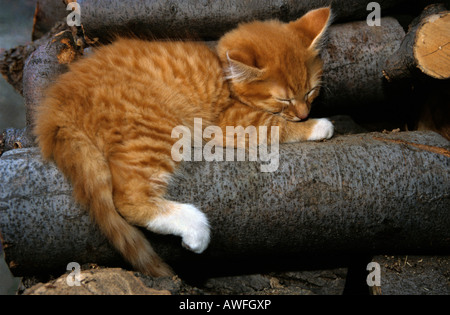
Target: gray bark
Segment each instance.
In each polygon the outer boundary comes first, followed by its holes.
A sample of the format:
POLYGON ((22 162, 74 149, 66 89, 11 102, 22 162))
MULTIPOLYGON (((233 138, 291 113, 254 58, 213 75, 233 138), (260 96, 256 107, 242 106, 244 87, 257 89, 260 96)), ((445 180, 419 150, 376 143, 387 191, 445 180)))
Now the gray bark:
POLYGON ((366 22, 354 22, 330 26, 328 39, 322 52, 322 56, 324 63, 323 76, 322 80, 324 88, 321 90, 321 94, 316 106, 318 110, 326 115, 353 111, 368 107, 377 102, 386 102, 390 97, 390 92, 386 87, 382 71, 387 59, 399 48, 405 34, 403 29, 395 18, 382 18, 380 26, 368 26, 366 22))
POLYGON ((23 94, 25 99, 26 111, 26 118, 27 126, 32 126, 34 121, 34 112, 36 107, 41 101, 46 88, 61 74, 68 70, 68 64, 74 61, 79 53, 71 32, 67 31, 57 36, 53 36, 44 44, 40 46, 29 56, 24 65, 23 84, 23 94))
POLYGON ((3 131, 0 135, 0 156, 6 151, 22 148, 35 146, 34 140, 30 137, 27 128, 22 129, 18 129, 8 128, 3 131))
MULTIPOLYGON (((312 9, 331 5, 336 21, 365 19, 368 15, 367 4, 371 1, 363 0, 308 0, 298 1, 276 0, 201 0, 179 0, 175 1, 157 0, 136 1, 132 0, 77 0, 81 7, 81 21, 89 35, 96 37, 102 37, 108 33, 124 33, 133 32, 138 33, 149 32, 155 36, 173 37, 196 36, 205 39, 216 39, 239 23, 256 19, 280 19, 286 21, 295 19, 312 9)), ((69 13, 62 1, 46 0, 40 0, 36 15, 34 38, 38 37, 55 23, 66 17, 69 13)), ((385 0, 379 2, 384 10, 407 1, 403 0, 385 0)))
POLYGON ((35 40, 40 38, 50 31, 55 24, 63 20, 70 12, 66 10, 66 4, 61 0, 36 0, 36 6, 35 15, 32 33, 32 39, 35 40))
POLYGON ((16 47, 2 52, 0 50, 0 72, 7 82, 11 84, 15 88, 17 92, 23 95, 23 71, 25 63, 29 56, 39 47, 43 45, 47 45, 54 35, 68 29, 67 23, 57 23, 46 35, 26 45, 16 47))
MULTIPOLYGON (((181 167, 181 175, 170 185, 168 198, 196 205, 206 213, 212 226, 212 242, 203 255, 192 254, 181 247, 179 237, 147 234, 159 254, 170 263, 216 259, 260 257, 277 261, 283 255, 302 255, 303 259, 321 254, 409 252, 449 252, 450 246, 450 142, 432 132, 391 133, 389 134, 366 134, 338 137, 326 142, 281 145, 278 171, 271 173, 260 173, 260 162, 184 162, 181 167)), ((63 268, 70 262, 94 262, 104 266, 122 261, 89 218, 87 212, 73 201, 71 185, 52 163, 43 163, 37 149, 21 149, 7 152, 0 158, 0 229, 4 244, 6 258, 16 274, 43 272, 50 269, 63 268)))

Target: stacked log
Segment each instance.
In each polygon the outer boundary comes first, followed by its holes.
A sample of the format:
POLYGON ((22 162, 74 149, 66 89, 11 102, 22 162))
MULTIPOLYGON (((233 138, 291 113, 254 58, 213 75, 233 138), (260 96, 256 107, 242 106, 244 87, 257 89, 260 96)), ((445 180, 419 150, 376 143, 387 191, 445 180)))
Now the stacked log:
POLYGON ((401 46, 387 61, 383 73, 386 79, 390 81, 414 77, 414 69, 419 69, 425 74, 433 78, 442 80, 450 78, 450 12, 441 4, 428 6, 418 18, 413 21, 409 27, 409 31, 403 40, 401 46))
MULTIPOLYGON (((355 20, 365 20, 368 13, 367 8, 368 0, 316 0, 296 1, 274 0, 257 0, 252 1, 238 0, 205 1, 189 0, 168 1, 162 0, 146 0, 142 1, 126 0, 78 0, 82 10, 81 15, 82 23, 89 34, 94 37, 103 37, 109 33, 150 33, 156 37, 173 37, 177 38, 187 36, 213 40, 218 38, 241 22, 256 20, 275 19, 290 21, 298 18, 310 10, 331 5, 336 21, 355 20)), ((34 29, 34 37, 37 38, 57 22, 65 18, 68 14, 62 1, 44 0, 38 0, 34 29)), ((408 2, 404 0, 383 0, 383 9, 388 9, 396 5, 408 2)))
MULTIPOLYGON (((263 174, 260 170, 261 162, 195 162, 183 164, 178 178, 170 185, 168 198, 196 205, 208 215, 212 230, 211 246, 201 255, 193 254, 182 248, 179 237, 147 234, 157 251, 169 263, 185 263, 197 259, 205 262, 218 259, 261 257, 271 260, 284 256, 299 255, 305 260, 322 254, 408 252, 446 252, 450 244, 450 147, 449 142, 433 132, 366 134, 338 137, 330 141, 319 143, 300 143, 280 146, 278 171, 263 174)), ((6 258, 17 275, 65 267, 70 262, 94 262, 105 265, 117 263, 121 260, 90 219, 87 211, 74 202, 70 184, 53 164, 42 161, 37 148, 8 151, 0 160, 0 169, 3 175, 0 184, 0 230, 4 241, 6 258)))

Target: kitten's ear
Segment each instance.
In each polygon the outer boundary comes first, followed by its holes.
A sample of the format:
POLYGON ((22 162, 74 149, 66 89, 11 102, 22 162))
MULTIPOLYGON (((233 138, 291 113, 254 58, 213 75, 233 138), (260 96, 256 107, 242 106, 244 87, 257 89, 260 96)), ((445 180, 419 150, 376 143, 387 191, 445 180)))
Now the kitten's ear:
POLYGON ((254 61, 252 57, 239 51, 234 50, 230 51, 227 51, 226 54, 228 66, 225 70, 226 70, 226 79, 230 79, 239 82, 250 82, 259 79, 264 74, 264 70, 260 69, 256 66, 254 61))
POLYGON ((299 19, 288 24, 288 27, 292 29, 301 34, 307 38, 309 47, 313 49, 320 49, 320 43, 326 30, 331 23, 331 11, 330 7, 322 8, 310 11, 299 19))

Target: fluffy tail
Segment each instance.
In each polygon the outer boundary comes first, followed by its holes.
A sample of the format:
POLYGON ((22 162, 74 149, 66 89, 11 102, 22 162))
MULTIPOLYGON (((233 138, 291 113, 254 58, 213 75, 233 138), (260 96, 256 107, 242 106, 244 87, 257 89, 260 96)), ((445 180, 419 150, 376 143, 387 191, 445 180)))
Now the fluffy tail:
POLYGON ((71 180, 73 184, 75 198, 81 203, 89 207, 91 215, 102 231, 112 244, 135 269, 145 274, 153 276, 165 276, 173 274, 171 268, 161 260, 143 234, 135 227, 129 224, 116 210, 113 200, 112 179, 108 163, 101 151, 94 145, 84 133, 70 128, 61 128, 50 124, 46 126, 44 122, 35 129, 42 152, 45 158, 53 158, 59 167, 71 180))

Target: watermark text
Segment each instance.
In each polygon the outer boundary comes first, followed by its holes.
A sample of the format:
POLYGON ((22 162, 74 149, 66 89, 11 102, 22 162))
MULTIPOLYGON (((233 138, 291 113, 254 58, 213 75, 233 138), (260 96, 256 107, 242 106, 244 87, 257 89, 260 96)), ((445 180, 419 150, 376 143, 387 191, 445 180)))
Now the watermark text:
POLYGON ((259 126, 258 129, 254 126, 249 126, 245 128, 241 126, 225 126, 225 136, 221 127, 217 126, 209 126, 203 128, 202 118, 194 118, 193 136, 190 128, 181 125, 174 128, 170 137, 178 139, 172 147, 171 152, 172 158, 175 162, 188 161, 204 161, 211 162, 215 161, 219 162, 228 161, 245 161, 247 153, 249 161, 258 161, 262 162, 260 166, 261 172, 275 172, 279 166, 279 126, 271 126, 269 131, 268 126, 259 126), (203 147, 203 141, 209 138, 209 140, 203 147), (194 151, 192 155, 192 148, 194 151))
POLYGON ((373 11, 368 15, 367 20, 367 24, 370 26, 381 26, 381 5, 377 2, 370 2, 367 6, 367 11, 373 11))

